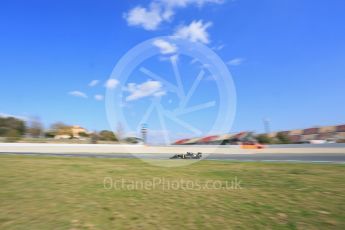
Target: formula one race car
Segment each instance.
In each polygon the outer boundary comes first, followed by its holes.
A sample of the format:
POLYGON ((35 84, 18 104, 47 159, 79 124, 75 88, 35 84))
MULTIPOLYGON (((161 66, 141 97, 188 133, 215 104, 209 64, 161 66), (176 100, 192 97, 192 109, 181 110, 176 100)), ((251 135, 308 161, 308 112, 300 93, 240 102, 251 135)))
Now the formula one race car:
POLYGON ((188 152, 185 154, 177 154, 171 157, 170 159, 198 159, 202 158, 202 153, 200 152, 196 153, 188 152))

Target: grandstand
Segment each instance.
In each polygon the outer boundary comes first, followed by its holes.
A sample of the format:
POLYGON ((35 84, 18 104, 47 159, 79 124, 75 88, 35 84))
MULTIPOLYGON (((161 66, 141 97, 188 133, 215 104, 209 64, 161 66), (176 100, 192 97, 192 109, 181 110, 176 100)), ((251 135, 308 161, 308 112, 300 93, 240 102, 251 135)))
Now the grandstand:
POLYGON ((304 129, 300 129, 287 131, 276 132, 268 134, 268 136, 274 138, 278 133, 282 133, 288 135, 289 138, 292 143, 309 143, 315 141, 336 142, 344 142, 345 140, 345 125, 338 125, 336 126, 327 126, 313 127, 304 129))
MULTIPOLYGON (((275 138, 279 132, 288 136, 292 144, 293 143, 310 143, 323 141, 326 142, 345 142, 345 123, 344 125, 330 126, 311 127, 311 128, 291 130, 287 131, 274 132, 267 134, 270 138, 275 138)), ((208 136, 177 140, 173 145, 233 145, 251 142, 252 143, 256 142, 255 134, 252 132, 241 132, 239 133, 226 134, 218 135, 212 135, 208 136)))
POLYGON ((173 143, 175 145, 221 145, 240 144, 246 142, 256 142, 253 132, 242 132, 238 133, 230 134, 217 135, 213 135, 209 136, 186 139, 179 140, 173 143))

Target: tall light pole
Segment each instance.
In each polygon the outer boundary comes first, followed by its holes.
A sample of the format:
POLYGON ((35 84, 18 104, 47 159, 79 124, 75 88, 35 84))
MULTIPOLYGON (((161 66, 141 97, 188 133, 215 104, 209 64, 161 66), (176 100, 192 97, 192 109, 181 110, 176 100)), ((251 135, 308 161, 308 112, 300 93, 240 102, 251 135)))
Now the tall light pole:
POLYGON ((142 133, 142 137, 144 144, 147 144, 147 124, 143 123, 145 124, 142 124, 141 133, 142 133))

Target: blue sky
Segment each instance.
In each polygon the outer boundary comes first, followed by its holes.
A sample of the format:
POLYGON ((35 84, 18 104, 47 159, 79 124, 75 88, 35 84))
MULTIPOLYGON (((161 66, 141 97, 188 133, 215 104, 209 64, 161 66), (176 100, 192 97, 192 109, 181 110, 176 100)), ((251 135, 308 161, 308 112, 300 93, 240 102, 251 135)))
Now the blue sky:
MULTIPOLYGON (((234 1, 202 0, 153 0, 149 1, 91 0, 2 0, 0 6, 0 113, 27 117, 39 116, 46 126, 56 121, 62 121, 69 124, 78 124, 92 130, 110 129, 106 116, 104 99, 107 81, 115 65, 128 50, 139 43, 158 36, 179 35, 187 39, 201 42, 214 50, 227 65, 232 75, 237 95, 237 106, 236 115, 231 131, 250 130, 260 132, 264 131, 262 119, 269 118, 272 130, 281 130, 321 125, 344 123, 345 113, 344 99, 345 73, 345 2, 341 0, 322 1, 302 0, 266 0, 260 1, 238 0, 234 1), (94 80, 95 86, 88 85, 94 80)), ((137 119, 153 98, 159 98, 172 110, 176 101, 162 83, 153 93, 131 101, 126 101, 127 112, 137 119)), ((204 102, 217 98, 217 91, 212 80, 205 76, 191 103, 204 102)), ((181 56, 180 72, 187 71, 183 83, 186 89, 190 88, 200 68, 181 56)), ((208 126, 214 117, 214 109, 209 110, 192 117, 202 131, 207 132, 208 126)), ((137 90, 151 79, 134 74, 125 82, 121 82, 125 97, 131 94, 127 87, 132 82, 137 90)), ((165 55, 160 55, 150 67, 155 72, 169 76, 169 67, 164 59, 165 55)), ((153 117, 149 126, 158 131, 162 129, 153 117)))

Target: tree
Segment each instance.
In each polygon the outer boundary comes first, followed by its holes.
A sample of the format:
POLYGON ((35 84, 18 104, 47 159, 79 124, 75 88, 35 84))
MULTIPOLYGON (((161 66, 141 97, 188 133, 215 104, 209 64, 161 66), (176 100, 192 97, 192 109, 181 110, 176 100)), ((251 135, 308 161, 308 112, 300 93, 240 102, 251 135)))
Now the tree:
POLYGON ((72 136, 72 131, 71 126, 65 124, 61 122, 57 122, 53 124, 52 123, 51 128, 52 132, 56 135, 68 135, 72 136))
POLYGON ((262 144, 270 144, 272 143, 272 139, 266 134, 260 134, 256 136, 257 141, 262 144))
POLYGON ((55 136, 55 132, 51 130, 49 130, 45 132, 44 135, 46 138, 54 138, 55 136))
POLYGON ((124 139, 125 142, 133 144, 137 144, 141 142, 139 138, 133 137, 128 137, 124 139))
POLYGON ((16 130, 20 136, 24 135, 26 131, 26 126, 24 121, 17 118, 12 117, 8 117, 6 123, 8 128, 16 130))
POLYGON ((99 134, 99 139, 105 141, 118 141, 117 137, 116 137, 112 131, 104 130, 102 130, 99 134))
POLYGON ((84 132, 80 132, 79 135, 81 137, 89 137, 90 135, 88 133, 84 132))
POLYGON ((97 144, 97 142, 99 138, 99 137, 96 132, 93 132, 90 136, 90 143, 93 144, 97 144))
POLYGON ((37 138, 41 136, 43 132, 43 126, 39 118, 35 117, 36 118, 32 118, 32 119, 29 126, 28 131, 28 132, 32 137, 37 138))
POLYGON ((5 137, 8 132, 10 129, 7 127, 2 127, 4 126, 0 127, 0 137, 5 137))
POLYGON ((26 130, 26 126, 24 121, 17 118, 11 117, 0 117, 0 136, 7 137, 14 137, 19 138, 23 135, 24 135, 26 130))
POLYGON ((284 132, 279 132, 276 137, 278 141, 279 144, 290 144, 291 142, 288 135, 284 132))
POLYGON ((20 140, 21 135, 20 134, 17 130, 13 129, 12 129, 8 131, 6 135, 6 141, 9 142, 15 142, 19 140, 20 140))

